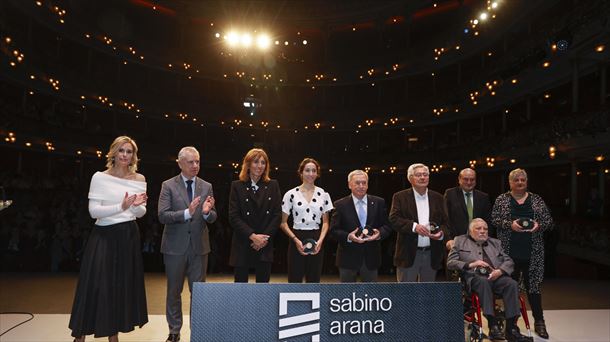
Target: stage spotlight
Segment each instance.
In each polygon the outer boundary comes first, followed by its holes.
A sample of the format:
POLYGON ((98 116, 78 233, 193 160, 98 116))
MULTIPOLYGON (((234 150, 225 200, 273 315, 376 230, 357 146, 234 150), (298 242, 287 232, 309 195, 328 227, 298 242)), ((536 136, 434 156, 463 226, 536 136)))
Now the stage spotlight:
POLYGON ((265 50, 271 45, 271 40, 268 35, 264 34, 260 34, 257 38, 257 45, 260 49, 265 50))
POLYGON ((250 47, 252 44, 252 37, 249 33, 245 33, 241 35, 240 42, 243 47, 250 47))
POLYGON ((569 46, 569 42, 567 41, 568 40, 562 39, 558 41, 556 45, 559 50, 561 51, 565 51, 567 50, 569 46))
POLYGON ((484 12, 480 14, 479 18, 481 21, 485 21, 488 17, 488 16, 487 12, 484 12))
POLYGON ((302 41, 303 45, 307 45, 308 41, 307 43, 307 40, 304 40, 302 41))
POLYGON ((226 39, 229 46, 234 47, 239 43, 239 37, 237 33, 232 31, 227 34, 226 39))

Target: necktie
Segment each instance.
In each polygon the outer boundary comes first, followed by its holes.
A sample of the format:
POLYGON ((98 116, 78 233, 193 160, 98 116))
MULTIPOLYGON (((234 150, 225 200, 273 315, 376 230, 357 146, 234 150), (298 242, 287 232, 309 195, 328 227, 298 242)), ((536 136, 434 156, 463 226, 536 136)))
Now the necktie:
POLYGON ((363 200, 360 200, 356 203, 358 204, 358 208, 357 212, 361 227, 364 228, 366 225, 366 213, 364 207, 365 204, 363 200))
POLYGON ((189 203, 192 202, 193 196, 192 190, 192 186, 193 180, 188 180, 186 181, 187 185, 187 191, 189 202, 189 203))
POLYGON ((470 192, 466 193, 465 192, 466 198, 466 205, 468 216, 469 222, 472 221, 473 217, 473 212, 472 193, 470 192))

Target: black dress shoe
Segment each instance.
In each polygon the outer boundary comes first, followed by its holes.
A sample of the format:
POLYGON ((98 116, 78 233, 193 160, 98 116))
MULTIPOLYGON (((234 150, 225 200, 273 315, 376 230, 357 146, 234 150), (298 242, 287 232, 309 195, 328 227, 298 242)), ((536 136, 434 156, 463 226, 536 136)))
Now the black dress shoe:
POLYGON ((509 342, 529 342, 533 341, 533 338, 521 334, 519 328, 515 326, 507 331, 506 334, 506 340, 509 342))
POLYGON ((537 320, 539 321, 535 321, 535 331, 541 338, 548 339, 549 337, 549 335, 546 328, 545 321, 543 320, 537 320))
POLYGON ((488 336, 490 340, 504 340, 505 338, 504 334, 502 332, 498 326, 494 324, 489 327, 489 332, 488 336))
POLYGON ((172 334, 170 333, 167 338, 166 342, 176 342, 180 341, 180 334, 172 334))

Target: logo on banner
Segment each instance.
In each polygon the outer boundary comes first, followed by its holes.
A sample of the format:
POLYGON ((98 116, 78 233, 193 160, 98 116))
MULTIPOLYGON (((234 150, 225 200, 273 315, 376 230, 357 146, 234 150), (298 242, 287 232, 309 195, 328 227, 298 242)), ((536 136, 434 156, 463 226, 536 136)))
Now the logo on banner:
POLYGON ((278 338, 282 340, 304 335, 312 334, 311 339, 312 342, 320 342, 320 292, 293 292, 291 293, 280 293, 279 304, 279 327, 278 338), (292 316, 288 316, 288 307, 291 302, 310 302, 310 308, 309 312, 292 316))

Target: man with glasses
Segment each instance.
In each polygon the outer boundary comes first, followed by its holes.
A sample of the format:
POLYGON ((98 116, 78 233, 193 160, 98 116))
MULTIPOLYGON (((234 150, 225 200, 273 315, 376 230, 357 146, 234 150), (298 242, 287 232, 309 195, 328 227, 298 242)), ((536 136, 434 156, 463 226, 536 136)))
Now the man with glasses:
POLYGON ((444 207, 443 196, 439 193, 428 189, 429 177, 429 169, 425 164, 415 163, 408 168, 407 177, 412 186, 411 188, 397 192, 393 196, 389 219, 393 229, 398 232, 394 257, 394 264, 399 282, 414 282, 418 280, 422 282, 430 282, 435 280, 437 270, 442 269, 445 248, 444 243, 445 236, 448 236, 446 211, 444 207))

